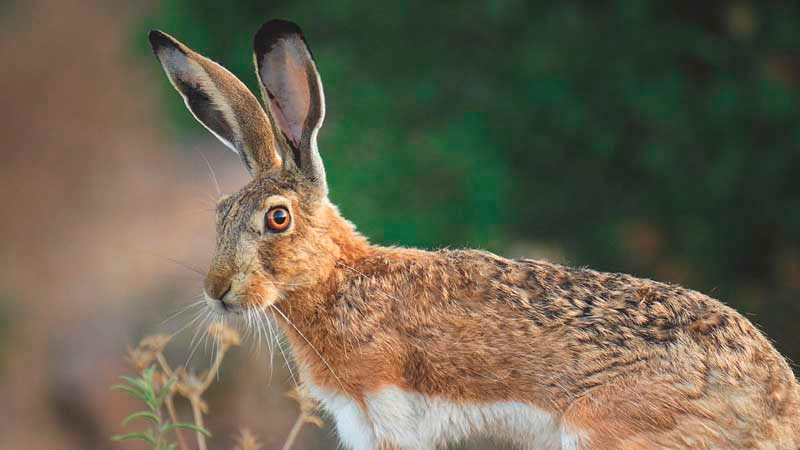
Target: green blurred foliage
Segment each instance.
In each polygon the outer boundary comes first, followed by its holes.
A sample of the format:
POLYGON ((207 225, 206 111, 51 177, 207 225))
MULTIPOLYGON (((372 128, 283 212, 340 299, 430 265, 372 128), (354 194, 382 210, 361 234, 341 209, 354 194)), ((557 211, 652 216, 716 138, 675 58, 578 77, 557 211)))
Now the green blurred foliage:
MULTIPOLYGON (((800 353, 800 340, 782 326, 789 311, 798 312, 793 267, 800 267, 800 111, 797 107, 800 76, 800 2, 672 1, 570 1, 548 2, 498 1, 453 2, 255 1, 166 0, 144 24, 168 31, 195 49, 227 66, 256 92, 250 37, 264 20, 277 17, 297 21, 305 30, 324 80, 328 107, 327 123, 319 137, 334 202, 371 238, 380 243, 425 246, 482 247, 501 252, 515 241, 556 242, 573 263, 653 277, 671 278, 730 301, 743 310, 757 312, 767 331, 795 354, 800 353)), ((173 110, 178 127, 202 133, 165 82, 163 104, 173 110)), ((137 46, 146 51, 144 35, 137 30, 137 46)))

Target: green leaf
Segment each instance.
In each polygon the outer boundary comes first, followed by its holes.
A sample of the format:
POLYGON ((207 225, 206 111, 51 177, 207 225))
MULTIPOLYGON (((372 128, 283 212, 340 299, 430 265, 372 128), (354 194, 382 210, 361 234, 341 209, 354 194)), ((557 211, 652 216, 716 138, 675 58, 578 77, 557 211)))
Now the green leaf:
POLYGON ((140 399, 145 402, 149 400, 146 394, 130 386, 126 385, 115 385, 110 388, 114 390, 126 392, 140 399))
POLYGON ((148 385, 152 386, 153 378, 154 375, 156 371, 156 369, 155 365, 153 365, 146 369, 142 372, 142 378, 148 385))
POLYGON ((140 411, 131 414, 122 420, 122 425, 126 426, 134 420, 139 419, 146 419, 150 421, 155 424, 159 424, 160 422, 159 418, 154 414, 150 412, 146 411, 140 411))
POLYGON ((172 387, 178 379, 174 376, 169 379, 161 389, 155 400, 159 406, 162 404, 166 397, 171 391, 172 387))
POLYGON ((128 384, 136 387, 145 393, 152 393, 152 386, 143 380, 127 376, 119 377, 129 383, 128 384))
POLYGON ((161 432, 164 433, 170 431, 174 429, 184 429, 194 431, 202 434, 208 437, 212 436, 210 432, 204 428, 193 424, 183 423, 170 423, 165 425, 161 427, 161 432))
POLYGON ((147 432, 142 432, 130 433, 119 435, 114 435, 111 439, 115 441, 120 441, 136 439, 144 440, 154 446, 158 444, 153 437, 151 432, 147 432))

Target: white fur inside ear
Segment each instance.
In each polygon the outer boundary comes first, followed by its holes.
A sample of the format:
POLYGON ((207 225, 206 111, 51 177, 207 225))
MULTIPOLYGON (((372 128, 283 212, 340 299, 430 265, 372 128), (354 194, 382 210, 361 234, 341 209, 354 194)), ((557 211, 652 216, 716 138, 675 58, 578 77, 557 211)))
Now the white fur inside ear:
POLYGON ((182 97, 188 109, 197 120, 226 146, 236 153, 240 153, 240 149, 242 141, 242 133, 235 115, 230 105, 202 66, 177 48, 163 47, 158 50, 158 57, 170 81, 182 97), (181 88, 181 84, 188 85, 200 90, 210 99, 212 107, 221 115, 222 119, 231 131, 232 136, 223 136, 209 126, 191 107, 188 96, 181 88))

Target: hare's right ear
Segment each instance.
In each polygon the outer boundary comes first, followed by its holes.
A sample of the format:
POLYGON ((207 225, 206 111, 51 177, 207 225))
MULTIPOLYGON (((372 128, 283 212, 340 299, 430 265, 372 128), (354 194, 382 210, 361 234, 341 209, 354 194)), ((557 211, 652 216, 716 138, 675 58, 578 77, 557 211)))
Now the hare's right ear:
POLYGON ((311 53, 301 30, 295 23, 276 19, 265 23, 256 34, 254 40, 254 57, 263 99, 275 127, 276 141, 285 157, 292 158, 294 165, 312 181, 322 192, 327 193, 327 187, 324 167, 317 146, 317 135, 325 116, 325 102, 321 80, 311 53))
POLYGON ((164 69, 170 81, 184 99, 185 103, 195 118, 227 146, 240 155, 249 172, 254 176, 261 172, 280 168, 282 164, 281 157, 276 148, 271 124, 259 102, 240 80, 220 65, 196 53, 172 37, 158 30, 154 30, 148 35, 153 51, 164 69))

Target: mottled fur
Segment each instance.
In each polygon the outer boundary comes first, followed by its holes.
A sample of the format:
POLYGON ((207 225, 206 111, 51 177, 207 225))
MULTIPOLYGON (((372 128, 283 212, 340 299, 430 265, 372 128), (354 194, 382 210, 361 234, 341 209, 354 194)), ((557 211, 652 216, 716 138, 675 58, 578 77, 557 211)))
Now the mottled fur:
MULTIPOLYGON (((316 142, 297 148, 286 143, 303 139, 278 139, 254 143, 255 180, 219 203, 217 251, 205 284, 208 297, 234 311, 247 308, 276 311, 305 381, 325 397, 329 408, 350 408, 368 435, 384 441, 372 442, 366 433, 360 446, 394 450, 412 430, 404 429, 382 434, 377 407, 390 412, 393 399, 415 399, 418 404, 436 405, 465 417, 490 411, 516 411, 513 405, 527 405, 575 436, 575 444, 587 449, 728 448, 796 449, 800 443, 800 400, 796 380, 786 361, 747 319, 714 299, 684 288, 625 275, 574 269, 538 260, 510 260, 486 252, 467 250, 426 251, 370 245, 328 200, 323 179, 304 171, 302 153, 316 152, 316 142), (276 203, 288 208, 293 225, 284 233, 263 231, 263 214, 276 203)), ((482 433, 505 439, 497 427, 467 420, 464 431, 451 440, 482 433)), ((451 442, 445 431, 427 441, 437 445, 451 442)), ((301 61, 293 65, 315 71, 313 62, 301 61)), ((236 125, 243 131, 254 125, 244 119, 236 125)), ((305 121, 312 128, 322 122, 313 118, 305 121)), ((279 136, 271 131, 247 135, 279 136)), ((316 135, 307 128, 301 136, 316 135)), ((253 110, 251 105, 231 110, 253 110)))

